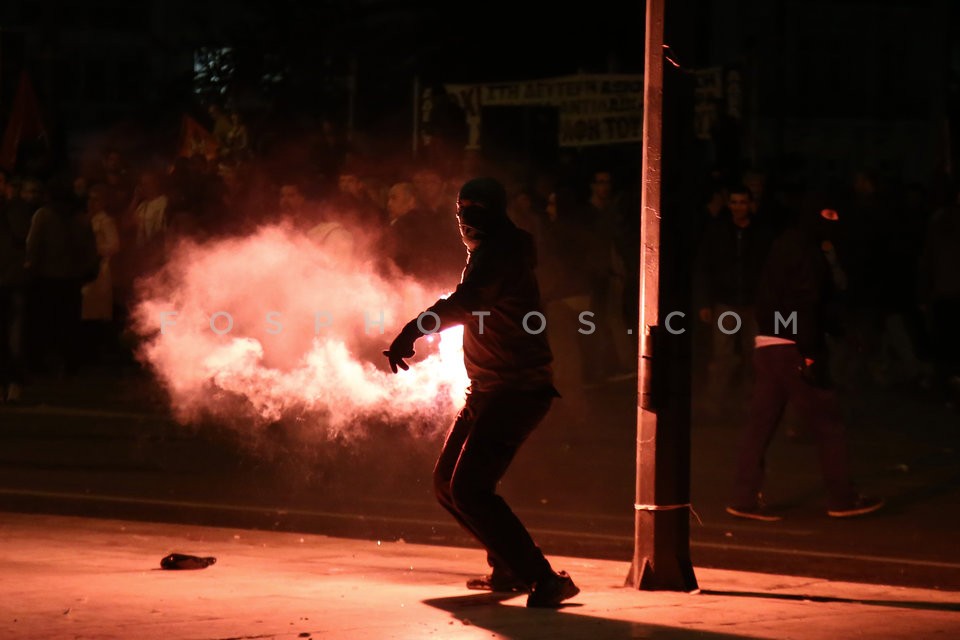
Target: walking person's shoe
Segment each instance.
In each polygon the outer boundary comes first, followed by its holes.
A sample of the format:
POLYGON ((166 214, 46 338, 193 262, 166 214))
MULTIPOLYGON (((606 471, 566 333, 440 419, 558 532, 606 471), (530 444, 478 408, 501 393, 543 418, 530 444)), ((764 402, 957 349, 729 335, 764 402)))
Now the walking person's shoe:
POLYGON ((501 570, 495 570, 490 574, 474 578, 468 579, 466 583, 467 588, 473 590, 479 590, 496 592, 501 593, 527 593, 531 591, 530 585, 524 581, 512 574, 501 570))
POLYGON ((831 508, 826 512, 829 516, 839 518, 860 516, 874 512, 882 508, 885 504, 885 499, 858 495, 853 501, 848 504, 841 507, 831 508))
POLYGON ((562 571, 558 573, 552 573, 544 579, 537 581, 529 595, 526 603, 526 607, 557 608, 564 601, 577 595, 580 591, 566 572, 562 571))
POLYGON ((782 520, 781 516, 771 513, 766 507, 761 504, 756 504, 747 506, 727 506, 725 510, 729 514, 741 518, 765 522, 774 522, 782 520))

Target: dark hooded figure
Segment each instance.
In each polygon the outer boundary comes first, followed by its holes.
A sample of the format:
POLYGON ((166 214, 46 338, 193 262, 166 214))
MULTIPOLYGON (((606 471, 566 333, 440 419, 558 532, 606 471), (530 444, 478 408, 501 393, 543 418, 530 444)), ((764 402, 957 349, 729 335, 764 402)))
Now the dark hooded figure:
POLYGON ((739 443, 733 504, 726 509, 731 515, 763 521, 776 521, 782 518, 767 511, 760 494, 764 473, 765 452, 788 403, 792 404, 815 439, 827 494, 827 515, 835 517, 860 516, 883 507, 883 499, 860 496, 850 478, 846 436, 837 397, 828 377, 826 335, 833 325, 832 299, 835 289, 843 286, 842 275, 835 258, 833 240, 839 217, 835 209, 816 207, 811 215, 803 216, 774 242, 760 274, 756 297, 756 316, 758 328, 753 355, 755 375, 749 415, 739 443))
POLYGON ((468 588, 510 592, 529 592, 527 607, 553 607, 580 592, 566 572, 555 572, 518 518, 495 489, 522 443, 544 418, 557 394, 552 382, 551 355, 535 272, 536 258, 532 236, 516 227, 506 215, 506 193, 498 181, 480 177, 464 184, 458 195, 458 224, 469 257, 460 283, 448 298, 439 300, 408 323, 385 352, 394 373, 409 366, 403 360, 414 355, 414 342, 422 335, 462 324, 465 367, 471 382, 466 401, 450 430, 433 473, 438 502, 487 549, 492 574, 468 581, 468 588))

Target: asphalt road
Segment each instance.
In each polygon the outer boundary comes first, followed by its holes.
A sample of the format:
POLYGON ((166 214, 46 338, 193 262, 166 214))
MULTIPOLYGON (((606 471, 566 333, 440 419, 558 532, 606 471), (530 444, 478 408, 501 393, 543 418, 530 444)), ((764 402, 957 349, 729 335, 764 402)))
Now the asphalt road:
MULTIPOLYGON (((178 425, 168 418, 159 396, 146 379, 131 372, 98 371, 67 382, 39 382, 28 391, 30 403, 18 407, 0 406, 0 509, 299 531, 356 537, 456 545, 473 544, 433 500, 430 476, 442 435, 413 437, 398 429, 384 429, 356 443, 307 441, 294 425, 276 425, 255 435, 217 425, 178 425)), ((825 517, 815 447, 779 433, 769 453, 766 496, 785 518, 769 524, 734 519, 724 513, 738 422, 736 415, 693 422, 691 472, 692 499, 691 554, 694 566, 737 569, 876 583, 960 590, 960 555, 954 550, 960 523, 960 422, 956 413, 927 397, 889 389, 862 389, 845 397, 855 475, 864 491, 888 498, 888 508, 867 517, 839 520, 825 517)), ((623 560, 632 557, 635 426, 633 383, 628 381, 591 392, 593 412, 588 424, 572 425, 561 404, 523 447, 502 485, 502 491, 547 553, 623 560)))

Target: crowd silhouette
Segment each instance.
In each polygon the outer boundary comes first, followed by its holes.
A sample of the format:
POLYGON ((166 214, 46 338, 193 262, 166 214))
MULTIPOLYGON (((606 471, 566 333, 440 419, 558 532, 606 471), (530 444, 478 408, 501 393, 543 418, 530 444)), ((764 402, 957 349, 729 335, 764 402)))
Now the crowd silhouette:
MULTIPOLYGON (((538 270, 558 380, 572 419, 584 420, 591 390, 635 377, 639 246, 639 156, 625 164, 621 154, 560 155, 554 163, 487 162, 477 150, 392 158, 373 143, 357 144, 330 118, 284 137, 246 126, 242 114, 213 105, 199 121, 209 130, 209 144, 197 148, 172 139, 166 150, 105 146, 49 164, 61 169, 41 172, 23 158, 13 170, 0 172, 0 313, 3 333, 0 372, 4 401, 19 402, 31 376, 66 377, 91 366, 130 365, 136 341, 125 325, 138 278, 159 268, 182 237, 200 241, 250 232, 258 226, 287 220, 328 252, 371 252, 388 272, 454 286, 466 259, 455 222, 456 190, 469 178, 490 174, 507 186, 511 219, 534 236, 539 256, 538 270)), ((955 403, 960 385, 958 338, 951 326, 960 302, 960 214, 956 188, 941 180, 909 185, 864 169, 826 184, 806 184, 798 174, 751 168, 702 172, 696 207, 664 209, 681 231, 682 258, 690 271, 687 317, 693 336, 694 404, 708 417, 741 403, 749 389, 752 290, 770 243, 819 198, 829 196, 839 214, 840 234, 829 249, 845 331, 831 337, 831 367, 839 386, 876 385, 926 390, 939 400, 955 403), (735 336, 718 329, 717 319, 733 311, 745 322, 735 336)))

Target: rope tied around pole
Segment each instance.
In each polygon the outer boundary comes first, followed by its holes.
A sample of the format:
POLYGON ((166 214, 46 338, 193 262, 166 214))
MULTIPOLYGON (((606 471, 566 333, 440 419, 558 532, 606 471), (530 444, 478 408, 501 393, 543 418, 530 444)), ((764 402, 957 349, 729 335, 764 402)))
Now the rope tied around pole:
POLYGON ((696 512, 691 503, 667 505, 639 504, 634 503, 634 507, 636 511, 647 511, 651 512, 660 511, 670 511, 684 509, 689 509, 701 526, 703 526, 703 521, 697 512, 696 512))

